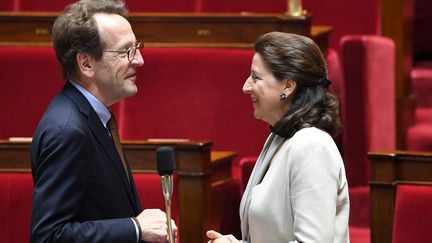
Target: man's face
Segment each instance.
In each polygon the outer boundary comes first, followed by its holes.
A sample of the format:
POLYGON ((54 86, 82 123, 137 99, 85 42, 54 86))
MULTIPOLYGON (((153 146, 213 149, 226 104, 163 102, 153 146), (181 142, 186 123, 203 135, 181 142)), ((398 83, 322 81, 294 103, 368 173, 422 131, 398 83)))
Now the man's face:
POLYGON ((135 36, 129 23, 126 19, 119 15, 113 14, 95 14, 94 17, 97 23, 100 37, 107 45, 103 51, 102 58, 94 64, 94 81, 98 91, 105 105, 109 106, 126 97, 132 96, 137 93, 136 78, 136 69, 145 63, 142 56, 140 50, 136 50, 134 58, 129 61, 128 54, 110 51, 123 51, 134 45, 136 41, 135 36))

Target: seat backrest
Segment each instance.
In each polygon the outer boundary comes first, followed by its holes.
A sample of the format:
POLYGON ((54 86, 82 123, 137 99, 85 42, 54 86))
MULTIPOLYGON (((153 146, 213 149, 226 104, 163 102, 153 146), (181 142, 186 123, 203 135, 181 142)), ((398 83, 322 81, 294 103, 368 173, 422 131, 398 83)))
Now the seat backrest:
MULTIPOLYGON (((30 226, 30 221, 32 206, 32 201, 33 183, 31 173, 0 172, 0 230, 1 242, 16 243, 29 242, 30 226)), ((165 205, 161 187, 160 176, 157 174, 134 173, 133 175, 138 193, 140 197, 141 204, 143 209, 154 208, 158 208, 165 211, 165 205)), ((178 223, 178 210, 177 181, 176 176, 174 176, 174 186, 171 210, 173 219, 178 223)))
POLYGON ((1 69, 0 84, 0 89, 3 93, 0 97, 1 110, 0 115, 0 139, 6 139, 10 137, 31 137, 43 113, 50 101, 63 85, 64 81, 61 75, 61 70, 56 58, 52 47, 0 47, 0 65, 1 69))
POLYGON ((138 95, 123 100, 121 108, 122 118, 120 122, 120 132, 123 139, 172 138, 182 138, 198 140, 209 140, 214 142, 212 149, 237 151, 242 156, 257 155, 261 149, 269 132, 268 126, 264 122, 258 121, 253 117, 253 110, 249 95, 242 94, 242 87, 244 82, 249 75, 251 62, 253 54, 253 50, 190 48, 146 48, 143 52, 145 65, 138 70, 138 95))
POLYGON ((396 145, 396 98, 395 75, 395 45, 391 39, 379 36, 365 35, 354 35, 352 36, 344 36, 340 42, 340 49, 342 64, 344 70, 345 90, 344 102, 345 107, 344 111, 343 152, 348 179, 351 186, 364 185, 368 184, 369 163, 367 159, 367 152, 372 150, 395 149, 396 145))
MULTIPOLYGON (((134 173, 133 176, 137 191, 140 198, 142 209, 158 208, 165 212, 165 204, 164 197, 162 192, 161 179, 160 175, 156 174, 140 173, 134 173)), ((178 182, 177 177, 175 174, 173 177, 173 193, 171 199, 171 207, 172 217, 177 223, 179 222, 178 213, 178 182)))
POLYGON ((431 237, 430 232, 432 221, 432 186, 420 185, 398 185, 396 191, 395 207, 393 225, 393 243, 418 242, 429 242, 431 237))
MULTIPOLYGON (((340 56, 337 50, 331 47, 327 52, 326 58, 328 71, 328 77, 332 82, 330 86, 330 90, 333 94, 337 96, 340 104, 339 114, 340 114, 341 123, 344 124, 344 112, 345 106, 344 102, 345 98, 345 86, 343 68, 340 60, 340 56)), ((342 153, 343 141, 343 132, 334 138, 334 139, 341 153, 342 153)))
POLYGON ((14 243, 29 242, 30 228, 30 219, 32 204, 33 183, 31 173, 12 173, 0 172, 0 230, 1 242, 14 243))

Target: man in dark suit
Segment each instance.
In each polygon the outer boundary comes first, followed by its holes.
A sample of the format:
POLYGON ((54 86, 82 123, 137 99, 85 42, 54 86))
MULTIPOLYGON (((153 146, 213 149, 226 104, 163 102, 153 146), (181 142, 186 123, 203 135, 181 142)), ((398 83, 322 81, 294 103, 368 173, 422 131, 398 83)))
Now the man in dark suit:
POLYGON ((137 91, 136 80, 136 69, 144 64, 141 52, 142 44, 137 43, 130 24, 126 19, 126 10, 123 1, 105 0, 83 0, 69 6, 56 20, 53 29, 53 44, 66 81, 62 90, 53 100, 44 114, 34 135, 31 150, 32 172, 34 184, 33 203, 31 223, 31 242, 136 242, 140 241, 163 242, 167 240, 166 214, 158 209, 148 209, 141 212, 141 208, 131 171, 119 143, 115 120, 108 107, 126 97, 135 95, 137 91))

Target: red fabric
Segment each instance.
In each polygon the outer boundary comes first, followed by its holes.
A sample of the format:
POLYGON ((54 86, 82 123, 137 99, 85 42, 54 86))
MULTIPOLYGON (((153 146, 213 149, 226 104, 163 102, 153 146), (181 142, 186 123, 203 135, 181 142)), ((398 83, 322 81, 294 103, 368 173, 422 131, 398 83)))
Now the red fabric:
POLYGON ((419 151, 432 151, 432 99, 430 94, 432 93, 432 61, 420 61, 415 63, 415 64, 411 71, 411 78, 412 90, 416 98, 416 108, 415 112, 416 118, 416 124, 408 129, 406 139, 407 149, 419 151))
POLYGON ((349 227, 350 243, 367 243, 371 242, 370 237, 370 228, 364 227, 353 227, 351 226, 349 227))
POLYGON ((224 205, 215 207, 220 207, 222 211, 220 216, 221 220, 220 225, 210 226, 210 228, 217 230, 219 229, 221 234, 230 234, 234 235, 237 239, 241 239, 240 219, 239 214, 239 207, 241 199, 240 188, 240 184, 238 180, 233 180, 226 185, 222 187, 217 187, 212 194, 212 202, 221 195, 224 195, 226 199, 224 205))
POLYGON ((258 158, 257 156, 253 156, 249 157, 245 157, 243 158, 239 161, 239 165, 241 169, 240 177, 241 183, 241 193, 243 193, 246 188, 247 184, 253 169, 256 162, 258 158))
POLYGON ((432 151, 432 127, 431 123, 421 123, 410 127, 407 132, 407 149, 409 150, 420 151, 432 151))
POLYGON ((17 9, 15 8, 16 4, 17 3, 15 2, 19 0, 3 0, 0 3, 0 11, 16 11, 17 9))
POLYGON ((197 140, 210 140, 214 142, 213 149, 238 151, 240 157, 258 154, 262 147, 269 132, 267 125, 253 117, 253 110, 249 96, 242 93, 242 86, 249 74, 251 61, 253 54, 252 50, 183 48, 146 48, 143 53, 145 63, 143 67, 138 70, 138 95, 124 100, 123 109, 123 121, 120 127, 120 132, 123 139, 170 138, 185 138, 197 140))
POLYGON ((76 2, 76 0, 45 0, 41 1, 29 0, 15 0, 20 3, 19 4, 19 10, 22 11, 63 11, 66 6, 72 3, 76 2))
MULTIPOLYGON (((342 125, 345 121, 343 120, 345 107, 345 84, 344 77, 343 68, 340 61, 340 57, 338 53, 334 48, 330 48, 327 53, 326 59, 327 63, 328 72, 328 76, 332 83, 330 86, 330 89, 333 94, 336 95, 340 103, 340 108, 339 112, 342 125)), ((334 138, 335 141, 342 154, 343 150, 343 138, 342 133, 334 138)))
POLYGON ((432 223, 432 186, 402 185, 397 186, 396 194, 393 229, 393 243, 418 242, 430 242, 430 231, 432 223))
POLYGON ((125 0, 129 11, 134 12, 195 12, 196 4, 196 0, 162 0, 164 1, 156 0, 125 0))
POLYGON ((0 89, 3 93, 0 97, 1 110, 0 115, 0 139, 6 139, 10 137, 31 137, 44 111, 52 98, 61 88, 65 82, 61 75, 60 67, 56 60, 54 52, 51 47, 0 47, 0 62, 1 72, 0 89))
POLYGON ((375 0, 349 1, 345 0, 303 0, 303 8, 312 14, 313 18, 312 21, 314 25, 328 25, 333 27, 333 31, 330 36, 330 47, 337 48, 340 40, 344 35, 362 34, 371 34, 369 35, 379 34, 380 30, 379 29, 379 7, 380 1, 375 0))
MULTIPOLYGON (((0 173, 0 228, 1 242, 16 243, 29 242, 29 235, 33 186, 32 175, 29 173, 0 173)), ((161 187, 160 176, 156 174, 150 174, 134 173, 133 175, 142 206, 144 208, 158 208, 165 211, 165 204, 161 187)), ((171 209, 172 213, 172 217, 178 224, 178 198, 177 179, 174 175, 174 186, 171 209)))
POLYGON ((345 109, 344 120, 344 131, 343 154, 349 183, 351 187, 365 185, 368 183, 369 163, 367 157, 367 152, 371 150, 395 149, 396 145, 396 137, 395 116, 396 112, 395 101, 395 73, 394 69, 395 61, 395 47, 393 41, 387 38, 378 36, 362 36, 347 36, 341 39, 341 57, 344 69, 345 89, 345 105, 350 108, 345 109))
POLYGON ((0 173, 0 233, 2 242, 13 243, 29 242, 29 235, 32 197, 33 185, 31 173, 0 173))
POLYGON ((287 11, 287 0, 272 0, 270 5, 269 1, 255 0, 244 0, 230 1, 229 4, 225 1, 215 0, 196 0, 201 2, 202 9, 199 9, 203 12, 247 12, 270 13, 283 13, 287 11))
POLYGON ((432 91, 432 62, 424 62, 416 65, 412 68, 410 76, 411 76, 411 81, 413 92, 416 98, 416 107, 432 107, 432 95, 431 97, 432 91))
POLYGON ((370 226, 370 217, 369 200, 370 202, 369 187, 367 186, 361 186, 353 187, 349 184, 350 207, 350 213, 349 222, 350 226, 356 227, 369 228, 370 226))
MULTIPOLYGON (((165 206, 164 195, 163 197, 161 182, 161 178, 158 174, 154 174, 134 173, 133 176, 138 193, 141 203, 142 209, 158 208, 165 212, 166 207, 165 206)), ((178 191, 178 183, 177 176, 173 175, 173 194, 171 200, 171 209, 172 217, 178 225, 178 191)))
POLYGON ((418 107, 415 109, 416 123, 417 124, 428 124, 432 126, 432 107, 418 107))

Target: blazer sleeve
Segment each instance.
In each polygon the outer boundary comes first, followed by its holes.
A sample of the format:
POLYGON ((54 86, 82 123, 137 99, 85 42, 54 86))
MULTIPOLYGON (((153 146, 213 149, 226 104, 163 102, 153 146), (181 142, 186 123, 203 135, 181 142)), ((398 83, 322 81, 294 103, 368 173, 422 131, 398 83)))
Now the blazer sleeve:
POLYGON ((339 179, 340 169, 338 165, 340 158, 338 151, 334 151, 336 147, 334 148, 327 143, 330 142, 316 137, 314 138, 298 139, 293 148, 292 159, 294 163, 290 172, 290 189, 292 208, 294 219, 293 232, 297 241, 293 242, 319 242, 328 243, 333 242, 334 226, 336 214, 337 202, 337 195, 339 186, 339 179))
POLYGON ((83 201, 93 168, 91 163, 89 139, 85 132, 77 128, 66 127, 50 133, 46 132, 40 142, 37 157, 38 163, 34 176, 34 185, 30 242, 90 242, 94 243, 101 242, 107 243, 112 242, 136 242, 136 232, 131 218, 110 219, 80 222, 77 218, 79 206, 83 201))

